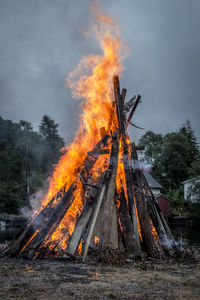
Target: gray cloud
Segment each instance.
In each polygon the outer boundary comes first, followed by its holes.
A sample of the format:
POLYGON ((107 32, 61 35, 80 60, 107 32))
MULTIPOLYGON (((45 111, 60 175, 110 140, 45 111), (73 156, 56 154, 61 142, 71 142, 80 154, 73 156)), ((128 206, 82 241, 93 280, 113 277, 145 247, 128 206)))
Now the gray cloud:
MULTIPOLYGON (((47 113, 59 123, 61 133, 67 142, 71 139, 78 124, 79 101, 72 99, 69 90, 64 87, 64 82, 68 72, 76 66, 82 55, 93 53, 95 48, 93 43, 82 35, 89 23, 89 0, 82 1, 50 0, 22 0, 14 1, 0 0, 0 39, 1 43, 0 52, 0 116, 14 120, 25 119, 33 123, 37 127, 43 115, 47 113)), ((130 47, 130 54, 124 63, 125 69, 120 84, 128 89, 128 98, 137 93, 141 93, 143 101, 135 115, 135 123, 151 130, 164 133, 177 129, 189 118, 198 137, 200 140, 199 123, 199 101, 200 87, 199 82, 200 74, 200 39, 199 30, 200 0, 116 0, 114 1, 101 1, 106 11, 111 13, 119 26, 121 35, 130 47)), ((133 128, 130 132, 137 140, 142 133, 133 128)))

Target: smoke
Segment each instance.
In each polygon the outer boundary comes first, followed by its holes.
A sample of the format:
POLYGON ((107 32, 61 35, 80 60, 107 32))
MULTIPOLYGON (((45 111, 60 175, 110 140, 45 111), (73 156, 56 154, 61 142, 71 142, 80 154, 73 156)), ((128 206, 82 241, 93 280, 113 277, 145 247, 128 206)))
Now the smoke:
POLYGON ((44 184, 43 188, 37 190, 34 194, 29 197, 29 203, 30 207, 26 206, 20 209, 20 211, 24 217, 28 218, 26 219, 31 219, 34 215, 39 209, 41 207, 42 201, 44 198, 48 190, 49 180, 49 178, 47 178, 47 179, 44 183, 44 184))
POLYGON ((143 161, 139 161, 132 159, 131 162, 133 169, 137 170, 138 169, 143 170, 143 172, 151 172, 153 170, 153 166, 152 165, 147 163, 143 161))

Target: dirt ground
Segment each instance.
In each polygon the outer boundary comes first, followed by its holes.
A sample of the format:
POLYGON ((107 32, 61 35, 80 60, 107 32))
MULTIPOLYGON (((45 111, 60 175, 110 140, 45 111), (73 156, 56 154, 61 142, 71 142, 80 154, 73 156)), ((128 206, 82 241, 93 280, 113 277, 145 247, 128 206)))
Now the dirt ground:
POLYGON ((69 261, 45 260, 31 261, 29 260, 0 257, 0 299, 54 299, 52 300, 61 299, 135 299, 157 299, 161 300, 166 299, 200 299, 200 261, 164 262, 158 260, 154 261, 140 261, 136 262, 130 261, 117 266, 107 265, 98 263, 94 264, 86 264, 69 261))

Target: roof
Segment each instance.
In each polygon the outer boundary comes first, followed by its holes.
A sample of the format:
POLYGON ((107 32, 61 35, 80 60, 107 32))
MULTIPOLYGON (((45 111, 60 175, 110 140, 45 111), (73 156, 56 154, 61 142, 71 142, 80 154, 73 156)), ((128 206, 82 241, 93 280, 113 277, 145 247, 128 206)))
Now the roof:
POLYGON ((163 187, 150 173, 146 172, 144 172, 144 175, 148 183, 152 190, 153 189, 162 189, 163 187))
POLYGON ((160 193, 161 194, 159 194, 155 196, 156 200, 160 197, 162 196, 162 197, 166 199, 170 202, 172 201, 167 197, 164 195, 160 193))
POLYGON ((186 184, 184 183, 192 182, 196 180, 200 179, 200 176, 198 176, 193 178, 192 178, 185 181, 181 182, 181 184, 186 184))

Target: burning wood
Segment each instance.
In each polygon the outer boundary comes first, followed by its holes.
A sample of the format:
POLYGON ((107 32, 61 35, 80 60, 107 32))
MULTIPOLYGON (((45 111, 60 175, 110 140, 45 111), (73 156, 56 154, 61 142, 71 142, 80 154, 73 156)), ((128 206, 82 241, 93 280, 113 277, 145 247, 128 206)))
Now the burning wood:
POLYGON ((52 198, 39 212, 25 230, 7 250, 6 253, 12 256, 18 256, 31 258, 58 257, 64 254, 70 257, 80 256, 85 262, 89 249, 100 252, 111 251, 123 251, 127 254, 136 257, 141 257, 144 251, 151 257, 168 255, 175 245, 173 237, 167 224, 157 205, 139 165, 137 153, 137 148, 128 135, 127 128, 140 101, 141 95, 126 104, 125 99, 126 92, 124 88, 120 94, 119 76, 113 76, 115 100, 110 112, 108 129, 115 129, 109 136, 106 132, 105 128, 101 128, 101 139, 86 156, 84 161, 76 171, 76 178, 70 185, 67 181, 52 198), (82 206, 78 206, 75 219, 70 218, 70 210, 76 205, 77 197, 81 199, 82 206), (132 105, 131 111, 127 119, 125 114, 129 110, 132 105), (117 120, 117 124, 112 122, 111 118, 117 120))

